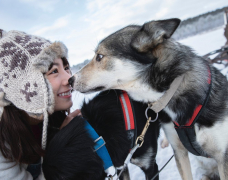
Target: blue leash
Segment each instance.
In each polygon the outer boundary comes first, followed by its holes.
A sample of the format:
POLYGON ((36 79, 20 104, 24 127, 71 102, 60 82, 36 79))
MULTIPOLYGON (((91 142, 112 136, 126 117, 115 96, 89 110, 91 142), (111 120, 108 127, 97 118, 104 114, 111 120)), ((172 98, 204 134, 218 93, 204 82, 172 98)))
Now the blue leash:
POLYGON ((113 172, 113 168, 115 169, 112 162, 111 158, 105 145, 105 142, 103 138, 96 133, 96 132, 90 124, 86 121, 85 128, 88 132, 96 144, 94 145, 94 149, 98 155, 103 161, 104 162, 103 166, 106 173, 110 173, 112 170, 111 175, 114 176, 116 172, 113 172))

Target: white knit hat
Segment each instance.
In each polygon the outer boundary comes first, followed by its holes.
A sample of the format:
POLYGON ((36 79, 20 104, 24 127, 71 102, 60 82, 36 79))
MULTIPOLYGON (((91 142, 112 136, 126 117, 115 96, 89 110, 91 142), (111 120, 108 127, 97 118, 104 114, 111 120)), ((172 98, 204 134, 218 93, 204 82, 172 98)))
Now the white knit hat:
POLYGON ((48 69, 52 62, 57 58, 67 57, 68 50, 64 44, 60 42, 51 43, 51 42, 43 38, 27 34, 23 32, 15 31, 6 32, 0 29, 0 119, 3 112, 3 107, 12 103, 16 107, 25 111, 32 117, 43 120, 42 148, 45 149, 46 145, 48 117, 48 114, 52 114, 54 111, 54 97, 51 85, 45 77, 45 73, 48 72, 48 69))

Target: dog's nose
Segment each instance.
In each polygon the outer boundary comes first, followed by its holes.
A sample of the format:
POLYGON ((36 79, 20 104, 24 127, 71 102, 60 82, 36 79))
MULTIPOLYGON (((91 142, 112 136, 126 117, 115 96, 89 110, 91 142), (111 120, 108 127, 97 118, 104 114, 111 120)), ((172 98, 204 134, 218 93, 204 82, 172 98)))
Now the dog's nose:
POLYGON ((69 78, 68 82, 71 86, 72 88, 74 83, 75 78, 73 75, 71 78, 69 78))

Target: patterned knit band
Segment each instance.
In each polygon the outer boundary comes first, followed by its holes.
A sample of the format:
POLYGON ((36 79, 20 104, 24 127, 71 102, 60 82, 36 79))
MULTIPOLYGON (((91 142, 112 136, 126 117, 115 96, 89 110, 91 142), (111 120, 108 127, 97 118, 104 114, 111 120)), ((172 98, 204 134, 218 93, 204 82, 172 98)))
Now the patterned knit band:
MULTIPOLYGON (((52 43, 46 39, 36 36, 29 35, 23 32, 16 31, 12 31, 6 32, 0 29, 0 119, 3 112, 3 107, 8 105, 12 103, 16 107, 25 111, 31 116, 41 120, 45 117, 47 117, 47 113, 50 114, 54 112, 54 97, 51 85, 44 75, 47 71, 52 62, 57 58, 67 57, 68 50, 64 44, 60 42, 56 42, 52 43)), ((45 147, 46 140, 43 141, 43 147, 45 147)), ((44 133, 46 133, 46 127, 42 129, 45 131, 44 133)), ((47 124, 47 119, 45 120, 44 124, 47 124)), ((44 138, 45 134, 43 134, 44 138)))
POLYGON ((22 32, 16 31, 11 31, 7 33, 1 30, 2 37, 0 40, 0 106, 4 106, 12 103, 18 108, 26 111, 29 115, 33 116, 38 117, 43 114, 44 109, 48 111, 50 115, 54 110, 54 98, 51 86, 43 74, 47 72, 50 65, 56 58, 67 57, 67 49, 64 44, 60 42, 56 42, 51 44, 51 42, 47 40, 40 37, 34 36, 29 35, 22 32))

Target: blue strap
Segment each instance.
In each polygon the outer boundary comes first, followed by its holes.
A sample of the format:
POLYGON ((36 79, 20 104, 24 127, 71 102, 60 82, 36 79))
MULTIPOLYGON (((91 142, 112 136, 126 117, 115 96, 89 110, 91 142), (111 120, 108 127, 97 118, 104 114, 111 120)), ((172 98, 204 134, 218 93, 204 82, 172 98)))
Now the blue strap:
POLYGON ((105 142, 104 142, 103 138, 98 139, 99 137, 99 136, 89 123, 86 120, 85 128, 88 132, 93 140, 97 142, 96 143, 94 147, 95 150, 99 157, 103 160, 104 164, 104 166, 103 164, 105 170, 106 170, 110 167, 114 165, 113 164, 109 154, 107 150, 106 146, 104 146, 105 142))
POLYGON ((102 136, 101 136, 94 141, 96 144, 94 146, 95 151, 97 151, 106 144, 102 136))

